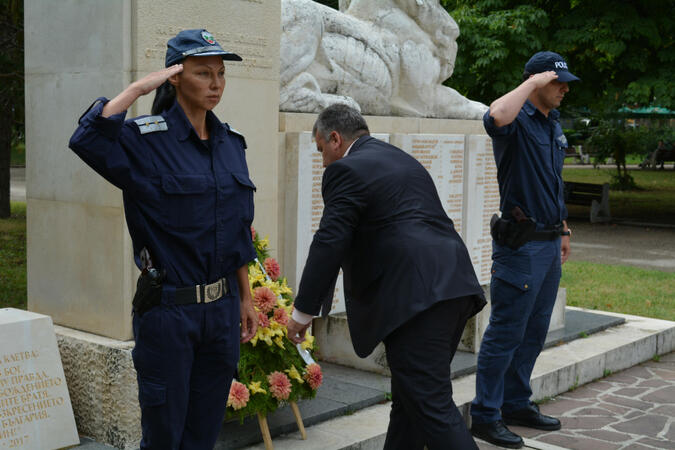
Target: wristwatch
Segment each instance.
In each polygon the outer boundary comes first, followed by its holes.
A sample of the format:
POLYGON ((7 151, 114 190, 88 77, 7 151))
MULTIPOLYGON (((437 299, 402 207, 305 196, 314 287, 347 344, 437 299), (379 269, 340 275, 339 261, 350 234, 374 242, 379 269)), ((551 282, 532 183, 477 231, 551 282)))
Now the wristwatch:
POLYGON ((563 231, 561 231, 561 236, 570 236, 571 238, 572 233, 571 228, 568 227, 567 230, 563 231))

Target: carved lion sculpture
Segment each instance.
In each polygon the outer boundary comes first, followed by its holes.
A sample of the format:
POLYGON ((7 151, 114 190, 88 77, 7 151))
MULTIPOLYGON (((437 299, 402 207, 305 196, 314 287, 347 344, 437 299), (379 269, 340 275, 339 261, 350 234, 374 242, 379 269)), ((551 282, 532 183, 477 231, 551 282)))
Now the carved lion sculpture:
POLYGON ((441 84, 453 73, 459 32, 457 24, 440 5, 438 0, 340 0, 340 12, 309 0, 282 0, 281 73, 280 107, 282 111, 318 112, 333 102, 347 103, 360 109, 363 114, 468 119, 480 119, 487 108, 484 104, 466 99, 456 91, 441 84))

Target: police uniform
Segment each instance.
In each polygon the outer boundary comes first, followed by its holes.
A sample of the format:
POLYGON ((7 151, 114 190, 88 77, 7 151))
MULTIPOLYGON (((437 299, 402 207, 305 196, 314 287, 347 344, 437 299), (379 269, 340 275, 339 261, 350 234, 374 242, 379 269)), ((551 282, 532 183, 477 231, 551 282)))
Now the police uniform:
MULTIPOLYGON (((493 241, 493 260, 491 284, 491 316, 479 351, 476 384, 476 396, 471 405, 472 420, 478 424, 499 421, 502 415, 528 408, 531 394, 530 378, 534 364, 544 344, 561 276, 561 243, 559 236, 551 240, 531 240, 516 250, 493 241)), ((564 199, 564 187, 561 174, 567 141, 558 122, 559 112, 553 109, 546 118, 528 99, 514 121, 502 127, 497 127, 488 110, 483 117, 485 129, 492 138, 494 155, 498 170, 502 217, 507 220, 515 220, 510 213, 517 207, 536 222, 536 231, 559 230, 567 215, 564 199)))
POLYGON ((100 175, 122 190, 127 224, 132 241, 136 264, 141 268, 141 251, 148 249, 154 266, 166 271, 161 294, 161 305, 133 318, 133 328, 136 344, 132 354, 138 378, 143 434, 141 448, 182 449, 205 449, 213 447, 222 422, 230 385, 239 359, 240 303, 235 271, 255 258, 250 229, 254 214, 253 199, 254 185, 250 179, 245 158, 245 140, 238 132, 220 121, 210 110, 205 114, 210 138, 202 142, 177 101, 160 116, 145 116, 125 121, 125 112, 105 118, 100 115, 107 100, 101 97, 81 118, 78 127, 70 141, 72 150, 100 175))

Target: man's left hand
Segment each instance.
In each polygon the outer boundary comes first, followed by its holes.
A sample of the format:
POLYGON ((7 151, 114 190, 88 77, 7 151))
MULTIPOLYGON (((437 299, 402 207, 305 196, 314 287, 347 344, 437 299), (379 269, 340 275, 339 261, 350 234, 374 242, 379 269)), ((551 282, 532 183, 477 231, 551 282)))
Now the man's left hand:
POLYGON ((297 344, 302 343, 305 339, 305 334, 307 330, 311 324, 311 320, 308 324, 303 325, 297 322, 291 318, 288 323, 287 327, 288 337, 293 343, 297 344))
POLYGON ((561 239, 561 264, 564 264, 568 259, 571 251, 570 240, 570 236, 562 236, 561 239))

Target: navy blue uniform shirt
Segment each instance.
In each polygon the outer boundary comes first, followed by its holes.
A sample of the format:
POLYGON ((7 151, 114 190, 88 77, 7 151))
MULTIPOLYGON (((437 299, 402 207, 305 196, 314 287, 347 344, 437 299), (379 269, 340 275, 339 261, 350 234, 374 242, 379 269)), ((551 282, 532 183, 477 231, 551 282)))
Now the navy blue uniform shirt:
POLYGON ((254 185, 250 179, 245 158, 245 142, 243 137, 209 111, 206 118, 210 136, 208 143, 202 142, 177 102, 162 114, 168 129, 143 133, 136 119, 125 121, 126 112, 104 118, 101 113, 107 99, 101 98, 82 117, 69 145, 71 149, 104 178, 122 190, 126 219, 132 240, 136 264, 140 267, 139 251, 146 246, 152 255, 154 266, 167 271, 162 297, 171 301, 175 288, 213 282, 226 275, 232 289, 237 290, 234 271, 255 258, 250 229, 254 214, 253 199, 254 185))
POLYGON ((557 225, 567 218, 567 211, 564 201, 564 187, 561 175, 567 141, 558 120, 559 112, 555 109, 550 111, 548 117, 544 116, 528 99, 513 122, 502 127, 497 127, 488 109, 483 118, 484 126, 493 141, 493 150, 498 172, 498 178, 500 193, 500 209, 504 218, 510 218, 510 211, 518 205, 526 215, 535 219, 539 225, 557 225))

